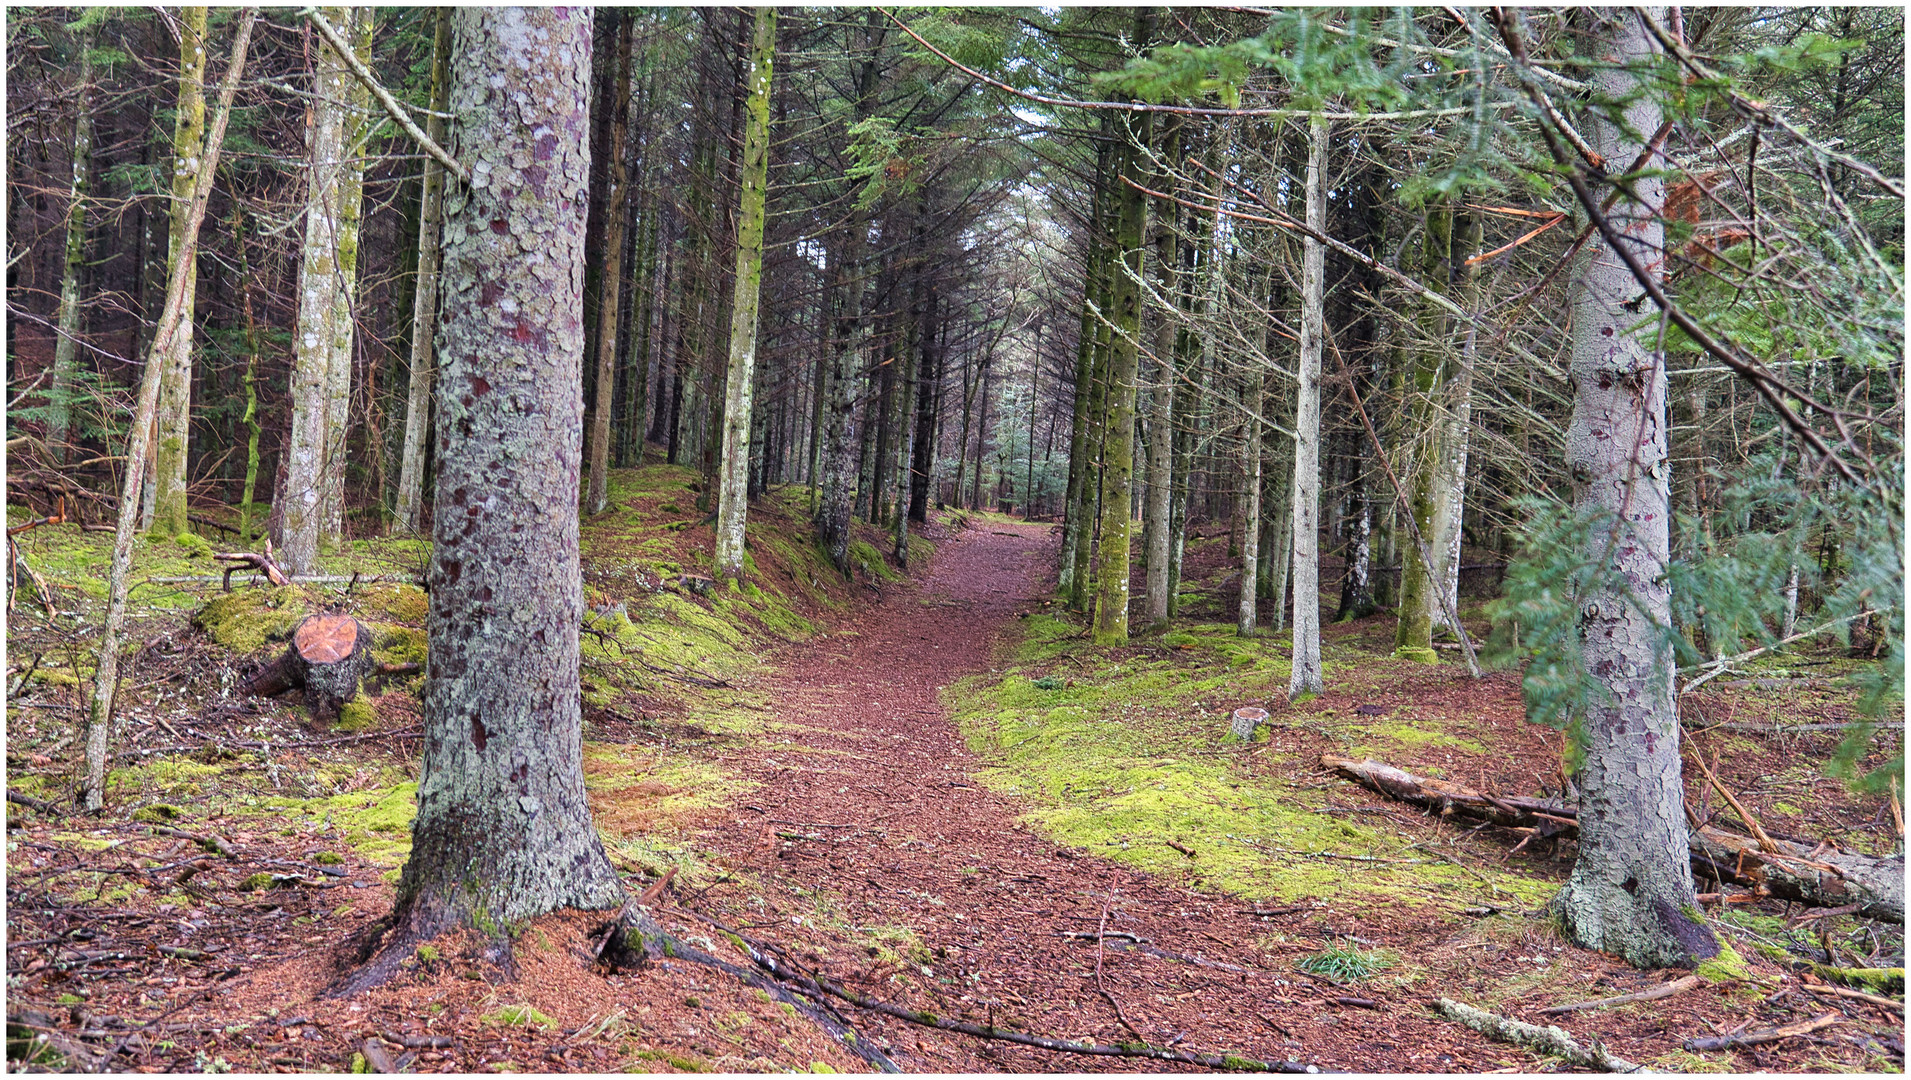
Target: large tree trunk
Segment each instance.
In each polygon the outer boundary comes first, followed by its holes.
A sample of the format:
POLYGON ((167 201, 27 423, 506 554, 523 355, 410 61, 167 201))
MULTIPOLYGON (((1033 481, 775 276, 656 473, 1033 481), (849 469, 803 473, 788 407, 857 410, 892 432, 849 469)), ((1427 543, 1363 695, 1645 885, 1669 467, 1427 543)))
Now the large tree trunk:
POLYGON ((172 161, 169 272, 183 275, 185 288, 177 326, 172 335, 172 350, 162 370, 157 409, 158 429, 153 468, 153 510, 150 528, 160 536, 172 537, 189 531, 186 483, 191 404, 194 309, 196 302, 196 248, 188 252, 184 234, 193 198, 199 160, 204 151, 206 117, 203 87, 207 54, 206 45, 207 7, 199 6, 179 9, 180 76, 175 112, 172 161))
POLYGON ((745 77, 747 89, 728 375, 724 415, 716 539, 716 567, 719 574, 734 579, 742 578, 751 426, 763 250, 769 135, 769 104, 776 25, 776 9, 762 6, 755 12, 755 29, 745 77))
MULTIPOLYGON (((1101 514, 1093 637, 1098 645, 1126 644, 1129 636, 1133 467, 1140 324, 1140 277, 1143 270, 1143 245, 1148 205, 1138 186, 1147 182, 1141 166, 1142 149, 1151 143, 1153 113, 1142 113, 1139 118, 1131 118, 1120 150, 1121 174, 1130 181, 1119 192, 1115 245, 1110 273, 1111 310, 1106 313, 1113 323, 1107 382, 1107 402, 1102 437, 1101 514)), ((1142 8, 1136 19, 1136 41, 1144 42, 1152 36, 1153 15, 1142 8)))
MULTIPOLYGON (((411 329, 407 406, 395 519, 397 526, 414 533, 422 529, 424 475, 435 360, 433 348, 437 313, 445 167, 434 157, 427 154, 424 159, 413 317, 411 329)), ((442 146, 445 139, 444 109, 447 89, 450 36, 450 8, 438 8, 435 15, 434 45, 427 135, 442 146)))
MULTIPOLYGON (((173 337, 184 318, 188 285, 176 262, 168 281, 164 304, 144 367, 128 437, 127 462, 120 496, 108 581, 108 600, 88 714, 85 773, 80 799, 86 809, 96 811, 103 807, 105 768, 113 702, 118 682, 119 652, 125 617, 135 531, 138 522, 141 484, 150 458, 162 367, 171 355, 173 337)), ((182 235, 181 255, 192 256, 211 193, 223 139, 258 9, 248 8, 241 14, 228 70, 221 87, 219 108, 200 158, 182 235)))
POLYGON ((81 287, 85 265, 93 131, 93 33, 88 30, 75 41, 81 60, 77 84, 65 255, 57 320, 58 328, 48 394, 47 453, 53 465, 63 465, 69 458, 73 399, 76 390, 78 340, 82 330, 81 287))
POLYGON ((619 11, 615 59, 606 86, 611 99, 605 103, 612 114, 607 149, 607 191, 604 204, 606 227, 598 285, 598 335, 594 406, 591 411, 587 494, 585 504, 591 514, 603 513, 608 504, 608 474, 610 469, 612 421, 623 274, 625 235, 628 224, 628 168, 625 152, 630 104, 630 71, 633 25, 632 13, 619 11))
MULTIPOLYGON (((1578 721, 1586 756, 1580 772, 1580 854, 1569 881, 1553 904, 1569 936, 1587 947, 1618 954, 1642 968, 1686 965, 1719 949, 1709 929, 1689 916, 1694 894, 1686 850, 1679 726, 1673 693, 1675 661, 1663 629, 1670 626, 1666 371, 1632 305, 1640 289, 1617 252, 1595 241, 1577 261, 1571 283, 1574 406, 1566 442, 1577 510, 1603 519, 1587 533, 1586 563, 1613 569, 1617 583, 1580 597, 1580 650, 1587 676, 1598 684, 1578 721)), ((1661 120, 1657 100, 1624 65, 1652 56, 1655 46, 1634 11, 1589 8, 1595 52, 1618 62, 1596 68, 1590 77, 1600 100, 1629 102, 1617 124, 1601 110, 1589 110, 1587 128, 1595 150, 1609 161, 1633 161, 1661 120)), ((1642 264, 1656 273, 1661 264, 1663 180, 1650 171, 1634 176, 1628 193, 1614 204, 1610 218, 1642 264)))
POLYGON ((582 291, 588 162, 591 15, 586 8, 460 8, 454 13, 450 151, 472 166, 473 183, 447 204, 437 398, 439 479, 434 503, 424 750, 412 849, 401 875, 385 953, 336 989, 353 993, 388 976, 418 941, 458 925, 497 928, 563 907, 616 909, 625 895, 590 819, 581 760, 578 633, 582 604, 576 498, 581 452, 582 291))
MULTIPOLYGON (((1319 596, 1320 390, 1319 386, 1324 328, 1323 297, 1324 247, 1311 233, 1304 239, 1302 285, 1302 318, 1295 423, 1295 450, 1292 506, 1293 598, 1292 666, 1288 696, 1293 701, 1322 692, 1319 596)), ((1305 188, 1305 216, 1311 231, 1325 232, 1325 160, 1328 142, 1328 121, 1317 117, 1311 121, 1305 188)))

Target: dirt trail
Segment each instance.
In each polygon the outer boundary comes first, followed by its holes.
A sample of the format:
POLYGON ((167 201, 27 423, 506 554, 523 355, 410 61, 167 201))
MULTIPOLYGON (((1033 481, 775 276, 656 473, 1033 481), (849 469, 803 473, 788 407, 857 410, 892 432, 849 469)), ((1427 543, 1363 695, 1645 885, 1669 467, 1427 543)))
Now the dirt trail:
MULTIPOLYGON (((877 997, 945 1016, 1015 1026, 1034 1033, 1106 1043, 1145 1040, 1199 1052, 1316 1061, 1328 1069, 1466 1069, 1451 1028, 1334 1003, 1330 994, 1252 946, 1256 937, 1277 929, 1295 933, 1302 915, 1259 920, 1232 898, 1199 894, 1041 839, 1017 825, 1018 806, 970 778, 978 764, 938 700, 938 690, 964 675, 986 671, 1003 630, 1046 598, 1054 545, 1046 526, 990 526, 944 544, 922 584, 895 591, 854 629, 793 650, 759 689, 780 720, 802 725, 729 762, 763 784, 704 843, 797 893, 785 911, 824 899, 840 926, 910 928, 929 949, 929 964, 887 965, 838 947, 813 961, 832 976, 877 997), (1106 924, 1098 990, 1095 932, 1106 924)), ((946 1034, 845 1008, 862 1030, 888 1038, 897 1062, 910 1071, 1159 1069, 1157 1064, 1057 1054, 946 1034)), ((786 919, 753 932, 807 959, 816 935, 786 919)), ((1420 1011, 1404 1002, 1380 1004, 1390 1011, 1420 1011)))

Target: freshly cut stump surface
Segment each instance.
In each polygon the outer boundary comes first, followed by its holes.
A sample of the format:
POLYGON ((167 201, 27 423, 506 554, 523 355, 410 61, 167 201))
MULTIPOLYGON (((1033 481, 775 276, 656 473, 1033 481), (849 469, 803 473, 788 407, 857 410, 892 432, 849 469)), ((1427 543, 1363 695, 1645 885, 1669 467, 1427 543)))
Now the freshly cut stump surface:
MULTIPOLYGON (((1095 935, 1106 909, 1101 983, 1148 1042, 1193 1051, 1312 1062, 1334 1070, 1468 1071, 1503 1057, 1454 1025, 1431 1018, 1418 997, 1362 986, 1383 1010, 1339 1007, 1284 956, 1257 951, 1256 940, 1272 932, 1319 933, 1303 916, 1258 921, 1239 898, 1201 892, 1046 841, 1017 822, 1024 808, 971 778, 979 766, 937 695, 962 676, 988 671, 1002 634, 1020 614, 1042 609, 1053 588, 1054 541, 1046 524, 968 531, 941 546, 923 584, 896 588, 852 628, 787 650, 760 689, 789 727, 724 763, 762 783, 701 843, 789 890, 786 909, 814 908, 806 923, 836 922, 889 934, 896 954, 912 951, 894 929, 912 931, 928 950, 900 967, 847 949, 817 957, 805 945, 814 930, 751 920, 746 934, 790 947, 791 955, 863 993, 940 1016, 1107 1044, 1136 1041, 1097 988, 1095 935)), ((859 1029, 887 1040, 891 1056, 907 1071, 1163 1071, 1163 1063, 1051 1053, 915 1026, 838 1004, 859 1029)), ((730 890, 718 889, 691 906, 716 914, 730 890)))
POLYGON ((306 706, 314 720, 326 724, 338 719, 342 705, 356 698, 361 679, 373 669, 371 632, 353 617, 341 614, 318 614, 307 617, 294 630, 292 642, 284 654, 255 676, 250 686, 251 692, 267 696, 302 687, 306 706))

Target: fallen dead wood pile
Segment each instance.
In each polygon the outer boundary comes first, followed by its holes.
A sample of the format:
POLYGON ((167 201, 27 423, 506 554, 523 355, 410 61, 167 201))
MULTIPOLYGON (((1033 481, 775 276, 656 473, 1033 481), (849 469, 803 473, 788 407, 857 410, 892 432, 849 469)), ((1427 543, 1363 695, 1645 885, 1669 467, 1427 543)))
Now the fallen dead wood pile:
MULTIPOLYGON (((1828 841, 1812 848, 1782 840, 1745 836, 1695 822, 1688 835, 1695 877, 1750 887, 1774 897, 1818 907, 1855 905, 1858 914, 1902 924, 1904 920, 1905 859, 1902 855, 1883 857, 1840 851, 1828 841)), ((1321 764, 1380 794, 1445 815, 1456 814, 1540 837, 1577 838, 1576 807, 1555 800, 1493 795, 1449 782, 1416 776, 1383 763, 1325 754, 1321 764)))

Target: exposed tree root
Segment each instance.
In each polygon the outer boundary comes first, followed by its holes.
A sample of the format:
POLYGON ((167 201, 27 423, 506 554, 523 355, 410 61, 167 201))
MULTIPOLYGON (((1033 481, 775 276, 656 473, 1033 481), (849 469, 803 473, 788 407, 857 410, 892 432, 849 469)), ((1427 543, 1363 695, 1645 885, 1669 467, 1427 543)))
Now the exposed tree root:
POLYGON ((1561 1028, 1550 1025, 1542 1027, 1494 1014, 1441 997, 1436 1006, 1437 1012, 1491 1038, 1564 1059, 1573 1064, 1619 1073, 1645 1073, 1654 1071, 1609 1053, 1596 1042, 1583 1047, 1561 1028))
POLYGON ((925 1027, 1057 1052, 1091 1056, 1146 1059, 1231 1071, 1283 1073, 1319 1073, 1318 1067, 1293 1060, 1272 1062, 1232 1055, 1200 1054, 1154 1047, 1141 1042, 1110 1045, 1063 1040, 939 1017, 932 1013, 905 1008, 852 991, 818 973, 803 973, 792 964, 779 962, 766 947, 699 913, 687 912, 714 927, 747 953, 761 969, 812 995, 835 997, 865 1009, 925 1027))

